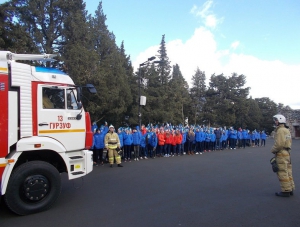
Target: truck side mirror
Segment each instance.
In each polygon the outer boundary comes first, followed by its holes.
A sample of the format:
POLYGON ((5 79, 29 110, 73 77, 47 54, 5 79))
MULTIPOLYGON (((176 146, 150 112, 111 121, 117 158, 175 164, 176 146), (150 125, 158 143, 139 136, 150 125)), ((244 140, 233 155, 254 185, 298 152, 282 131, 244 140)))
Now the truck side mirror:
POLYGON ((86 86, 89 92, 93 94, 96 94, 97 92, 97 91, 93 84, 87 84, 86 86))

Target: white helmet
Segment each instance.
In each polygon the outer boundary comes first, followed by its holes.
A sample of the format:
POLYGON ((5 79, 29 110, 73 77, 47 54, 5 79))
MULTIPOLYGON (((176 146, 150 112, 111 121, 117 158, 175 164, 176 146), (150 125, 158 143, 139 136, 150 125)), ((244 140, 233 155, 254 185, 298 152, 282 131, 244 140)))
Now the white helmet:
POLYGON ((283 115, 279 114, 273 116, 274 121, 277 120, 278 120, 279 123, 283 124, 284 123, 285 124, 286 123, 286 119, 283 115))
POLYGON ((112 125, 110 125, 109 128, 114 128, 114 126, 112 125))

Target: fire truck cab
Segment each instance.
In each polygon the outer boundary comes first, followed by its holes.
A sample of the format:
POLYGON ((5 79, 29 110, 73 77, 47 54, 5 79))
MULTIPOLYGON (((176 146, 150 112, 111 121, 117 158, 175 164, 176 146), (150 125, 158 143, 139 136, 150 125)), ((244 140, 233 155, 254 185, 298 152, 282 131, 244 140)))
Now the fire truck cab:
MULTIPOLYGON (((7 206, 14 212, 20 215, 25 215, 46 210, 55 202, 61 192, 61 184, 60 173, 67 172, 69 180, 81 177, 91 172, 93 168, 92 153, 89 149, 92 145, 92 139, 91 122, 89 113, 84 111, 81 102, 81 87, 75 85, 71 77, 59 70, 52 68, 40 67, 18 62, 18 60, 45 61, 51 61, 54 55, 15 54, 7 51, 0 51, 0 101, 1 105, 0 118, 0 197, 2 195, 7 206)), ((96 92, 92 85, 86 85, 92 93, 96 92)))

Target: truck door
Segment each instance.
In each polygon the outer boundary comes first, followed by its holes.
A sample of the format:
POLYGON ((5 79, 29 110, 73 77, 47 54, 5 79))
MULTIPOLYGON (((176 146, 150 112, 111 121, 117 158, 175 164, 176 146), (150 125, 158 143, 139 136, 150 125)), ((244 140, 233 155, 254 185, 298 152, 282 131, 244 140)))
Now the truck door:
POLYGON ((38 111, 38 122, 37 120, 38 134, 40 136, 45 136, 50 137, 58 141, 65 147, 67 151, 83 149, 85 146, 85 117, 79 118, 78 116, 81 112, 77 105, 75 93, 76 92, 75 88, 71 88, 56 86, 52 86, 41 84, 38 87, 38 99, 37 97, 38 105, 37 103, 38 111))

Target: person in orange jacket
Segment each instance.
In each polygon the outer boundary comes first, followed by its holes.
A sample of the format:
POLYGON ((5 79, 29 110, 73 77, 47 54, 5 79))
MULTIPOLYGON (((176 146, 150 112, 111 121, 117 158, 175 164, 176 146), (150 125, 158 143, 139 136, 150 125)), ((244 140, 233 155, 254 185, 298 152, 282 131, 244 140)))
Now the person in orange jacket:
POLYGON ((163 128, 161 128, 157 135, 158 141, 158 146, 157 153, 158 157, 161 157, 164 152, 165 138, 165 136, 163 128))
POLYGON ((182 141, 182 135, 178 129, 177 129, 175 133, 175 137, 176 147, 177 156, 180 156, 181 145, 182 141))
POLYGON ((172 135, 169 129, 167 129, 165 133, 165 142, 164 149, 165 153, 164 157, 169 157, 170 153, 171 153, 172 139, 172 135))
POLYGON ((175 130, 172 130, 172 156, 173 158, 176 153, 176 139, 175 130))

